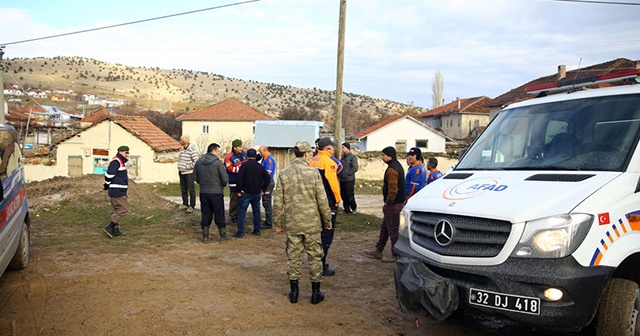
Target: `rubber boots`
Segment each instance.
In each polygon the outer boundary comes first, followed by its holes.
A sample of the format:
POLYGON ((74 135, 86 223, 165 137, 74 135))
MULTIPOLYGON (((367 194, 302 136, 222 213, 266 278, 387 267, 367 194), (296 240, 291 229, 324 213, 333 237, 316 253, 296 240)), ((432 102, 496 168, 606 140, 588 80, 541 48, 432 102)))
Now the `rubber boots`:
POLYGON ((223 228, 219 228, 220 241, 222 242, 230 240, 231 238, 227 236, 227 234, 226 227, 221 227, 223 228))
POLYGON ((111 221, 108 225, 103 228, 103 231, 109 238, 113 238, 114 236, 114 230, 113 232, 114 227, 114 223, 112 222, 111 221))
POLYGON ((312 287, 311 304, 317 304, 323 301, 324 299, 324 295, 320 290, 320 282, 312 282, 312 287))
POLYGON ((202 242, 204 243, 208 242, 209 238, 209 229, 211 229, 207 226, 202 228, 202 242))
POLYGON ((297 303, 299 294, 299 291, 298 280, 290 280, 290 285, 291 289, 289 295, 289 301, 292 303, 297 303))

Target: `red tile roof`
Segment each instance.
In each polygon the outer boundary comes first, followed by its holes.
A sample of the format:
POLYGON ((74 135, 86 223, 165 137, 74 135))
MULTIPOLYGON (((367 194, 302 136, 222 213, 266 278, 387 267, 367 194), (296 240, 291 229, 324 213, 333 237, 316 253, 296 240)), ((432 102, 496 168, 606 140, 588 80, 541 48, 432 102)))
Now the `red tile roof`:
POLYGON ((180 143, 171 137, 148 120, 147 118, 139 116, 115 116, 109 119, 111 119, 154 149, 154 151, 159 152, 171 151, 180 149, 180 143))
POLYGON ((489 114, 490 110, 488 106, 486 105, 491 99, 485 96, 480 96, 482 97, 477 97, 461 99, 457 99, 452 102, 419 115, 419 118, 430 116, 442 115, 454 113, 484 113, 489 114))
POLYGON ((110 114, 108 109, 102 109, 100 110, 95 112, 81 119, 80 122, 83 123, 87 122, 92 124, 96 124, 102 121, 107 118, 110 114))
POLYGON ((182 120, 215 120, 238 121, 272 120, 272 118, 255 108, 242 103, 235 98, 231 98, 219 103, 203 108, 189 114, 184 114, 178 118, 182 120))
POLYGON ((39 105, 28 105, 17 109, 20 112, 29 113, 30 111, 32 112, 36 112, 45 113, 48 111, 39 105))
MULTIPOLYGON (((156 152, 176 151, 180 149, 180 143, 171 137, 148 120, 147 118, 139 116, 109 116, 101 120, 103 121, 114 122, 150 146, 156 152)), ((96 126, 99 122, 66 137, 54 144, 55 146, 78 134, 96 126)))
POLYGON ((400 115, 394 115, 375 124, 371 126, 356 134, 355 135, 356 138, 362 138, 375 131, 387 125, 392 123, 397 120, 406 116, 400 115))
MULTIPOLYGON (((604 74, 625 70, 632 70, 638 68, 638 61, 634 61, 624 58, 620 58, 610 61, 590 66, 575 70, 567 71, 565 77, 559 80, 563 82, 573 80, 579 80, 604 74)), ((509 91, 495 98, 489 102, 487 106, 502 106, 530 99, 535 98, 536 95, 526 93, 525 88, 538 85, 553 83, 558 81, 556 72, 554 74, 538 78, 509 91)))

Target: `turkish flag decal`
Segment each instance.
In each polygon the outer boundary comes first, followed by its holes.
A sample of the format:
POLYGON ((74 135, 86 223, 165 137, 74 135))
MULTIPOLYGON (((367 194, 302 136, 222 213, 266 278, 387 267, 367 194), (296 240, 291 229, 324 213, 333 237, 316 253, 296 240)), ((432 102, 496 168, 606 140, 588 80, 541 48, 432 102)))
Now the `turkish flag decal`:
POLYGON ((608 212, 606 213, 604 213, 598 214, 598 217, 599 225, 603 225, 610 224, 610 217, 608 212))

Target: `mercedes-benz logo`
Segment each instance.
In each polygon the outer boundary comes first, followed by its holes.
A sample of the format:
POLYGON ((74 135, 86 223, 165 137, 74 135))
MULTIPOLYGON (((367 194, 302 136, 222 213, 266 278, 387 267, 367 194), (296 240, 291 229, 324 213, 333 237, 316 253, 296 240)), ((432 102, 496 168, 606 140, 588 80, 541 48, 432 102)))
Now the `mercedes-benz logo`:
POLYGON ((434 239, 439 245, 444 247, 448 246, 452 244, 455 233, 455 227, 447 220, 443 219, 438 221, 434 228, 434 239))

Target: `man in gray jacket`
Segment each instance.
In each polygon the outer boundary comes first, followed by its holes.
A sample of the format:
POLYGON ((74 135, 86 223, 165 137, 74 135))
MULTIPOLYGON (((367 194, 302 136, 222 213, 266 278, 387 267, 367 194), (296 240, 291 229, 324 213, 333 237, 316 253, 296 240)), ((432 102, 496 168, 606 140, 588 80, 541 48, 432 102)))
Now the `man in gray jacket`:
POLYGON ((338 175, 340 185, 341 197, 343 201, 344 212, 348 214, 350 213, 355 214, 358 212, 356 210, 357 206, 354 191, 356 178, 355 174, 358 170, 358 158, 351 152, 349 142, 344 142, 341 147, 341 155, 340 161, 343 166, 343 168, 338 175))
POLYGON ((197 160, 194 169, 194 179, 200 185, 201 223, 201 227, 203 231, 202 241, 206 243, 209 239, 209 228, 213 218, 218 228, 221 242, 228 240, 226 229, 223 189, 228 183, 228 176, 223 163, 219 158, 220 152, 220 146, 216 143, 211 143, 207 149, 207 153, 197 160))

